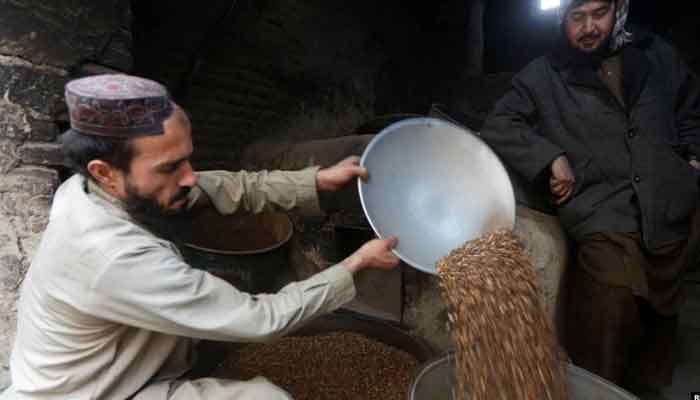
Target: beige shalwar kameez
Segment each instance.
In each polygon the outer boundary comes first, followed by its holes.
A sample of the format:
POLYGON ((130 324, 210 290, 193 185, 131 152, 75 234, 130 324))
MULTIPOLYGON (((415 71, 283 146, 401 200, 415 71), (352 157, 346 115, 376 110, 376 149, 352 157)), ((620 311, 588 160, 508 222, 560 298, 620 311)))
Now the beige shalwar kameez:
MULTIPOLYGON (((192 268, 184 261, 174 244, 155 235, 131 219, 117 201, 77 174, 61 185, 55 196, 48 225, 23 285, 19 302, 17 335, 11 358, 12 385, 0 399, 136 399, 140 400, 227 399, 284 399, 290 396, 263 378, 242 382, 208 379, 193 381, 179 380, 193 363, 193 338, 223 341, 256 342, 272 339, 319 315, 333 310, 352 299, 356 293, 352 276, 343 265, 337 265, 306 280, 290 284, 275 294, 252 295, 239 291, 224 281, 204 271, 192 268)), ((215 171, 198 173, 198 185, 191 191, 189 205, 193 206, 204 191, 221 213, 232 213, 241 208, 254 213, 270 207, 311 213, 319 211, 315 179, 317 168, 294 172, 233 172, 215 171)))

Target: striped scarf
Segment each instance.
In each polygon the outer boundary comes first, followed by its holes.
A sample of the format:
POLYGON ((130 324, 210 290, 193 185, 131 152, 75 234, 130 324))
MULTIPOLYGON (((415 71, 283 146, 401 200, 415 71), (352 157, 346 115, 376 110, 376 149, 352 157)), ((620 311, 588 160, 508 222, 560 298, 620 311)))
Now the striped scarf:
MULTIPOLYGON (((615 0, 615 21, 613 29, 611 33, 610 50, 615 51, 621 48, 632 41, 632 34, 625 29, 625 25, 628 17, 629 5, 629 0, 615 0)), ((563 25, 566 14, 573 8, 577 7, 590 0, 562 0, 560 8, 560 20, 563 25)))

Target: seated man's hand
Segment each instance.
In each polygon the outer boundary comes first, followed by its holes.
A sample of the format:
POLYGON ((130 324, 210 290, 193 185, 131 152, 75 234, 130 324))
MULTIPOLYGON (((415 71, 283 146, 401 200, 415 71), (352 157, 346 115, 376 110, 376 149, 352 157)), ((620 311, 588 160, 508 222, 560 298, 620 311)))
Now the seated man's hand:
POLYGON ((569 199, 573 193, 576 181, 574 175, 567 158, 563 155, 561 155, 552 162, 551 166, 550 189, 551 192, 554 197, 554 201, 556 205, 562 204, 569 199))
POLYGON ((375 239, 367 242, 341 263, 353 274, 365 268, 369 267, 383 269, 389 269, 399 265, 399 258, 391 251, 399 241, 395 236, 391 236, 385 239, 375 239))
POLYGON ((317 183, 317 189, 320 191, 336 191, 340 189, 355 178, 358 177, 365 179, 368 175, 367 170, 359 165, 360 158, 356 156, 351 156, 330 167, 318 171, 316 179, 317 183))

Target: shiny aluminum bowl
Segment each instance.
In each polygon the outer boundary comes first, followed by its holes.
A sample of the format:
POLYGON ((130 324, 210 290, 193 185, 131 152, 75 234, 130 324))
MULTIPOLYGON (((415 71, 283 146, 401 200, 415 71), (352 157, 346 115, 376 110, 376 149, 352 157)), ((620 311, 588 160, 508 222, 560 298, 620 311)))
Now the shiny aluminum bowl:
POLYGON ((432 274, 436 273, 436 262, 451 250, 483 233, 501 228, 513 228, 515 217, 515 202, 513 189, 505 169, 493 151, 474 133, 442 120, 431 118, 410 118, 393 124, 381 131, 369 144, 362 155, 361 162, 369 171, 369 180, 359 182, 359 193, 363 209, 370 224, 379 237, 397 235, 400 241, 394 251, 404 262, 419 270, 432 274))
MULTIPOLYGON (((454 370, 454 357, 451 353, 438 359, 427 362, 420 368, 410 388, 408 400, 454 400, 453 387, 456 381, 454 370)), ((640 400, 636 396, 606 380, 584 369, 566 362, 566 370, 569 395, 568 399, 575 400, 640 400)))

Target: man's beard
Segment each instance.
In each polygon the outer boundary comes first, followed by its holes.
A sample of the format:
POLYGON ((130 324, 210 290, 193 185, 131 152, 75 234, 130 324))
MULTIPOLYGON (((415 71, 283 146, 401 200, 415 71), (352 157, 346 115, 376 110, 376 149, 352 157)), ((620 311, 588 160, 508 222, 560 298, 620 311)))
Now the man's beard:
MULTIPOLYGON (((153 196, 139 194, 135 187, 127 183, 126 188, 127 197, 125 201, 125 209, 134 220, 142 224, 156 234, 169 240, 176 240, 178 228, 181 227, 186 214, 186 206, 176 210, 169 209, 159 203, 157 199, 153 196)), ((191 189, 188 187, 182 187, 170 201, 170 204, 187 197, 191 189)))
MULTIPOLYGON (((603 39, 597 47, 591 51, 587 51, 577 50, 580 52, 594 59, 603 59, 610 55, 612 33, 610 32, 607 37, 603 39)), ((581 40, 585 38, 582 37, 581 40)))
POLYGON ((560 47, 572 60, 576 65, 588 65, 598 67, 602 61, 611 55, 611 51, 610 49, 612 38, 612 33, 610 33, 600 44, 597 48, 591 51, 584 51, 577 48, 569 41, 565 34, 560 35, 560 47))

